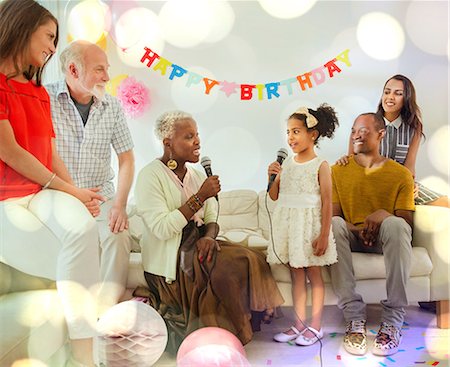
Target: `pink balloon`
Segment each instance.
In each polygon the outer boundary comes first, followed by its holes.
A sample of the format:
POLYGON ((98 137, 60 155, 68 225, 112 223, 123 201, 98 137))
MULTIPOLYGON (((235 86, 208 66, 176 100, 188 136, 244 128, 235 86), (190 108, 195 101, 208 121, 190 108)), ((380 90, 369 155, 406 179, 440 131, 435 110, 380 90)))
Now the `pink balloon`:
POLYGON ((110 37, 116 45, 124 50, 124 51, 138 42, 137 39, 126 38, 122 37, 120 33, 120 29, 126 28, 128 24, 124 23, 123 19, 121 20, 122 15, 123 15, 128 11, 138 6, 135 0, 104 0, 105 4, 108 6, 105 23, 106 24, 105 29, 110 37))
POLYGON ((224 329, 216 327, 206 327, 197 330, 187 336, 182 343, 177 354, 177 366, 183 367, 186 366, 212 367, 241 366, 246 367, 250 365, 246 358, 246 354, 243 346, 237 337, 230 332, 224 329))
POLYGON ((212 344, 214 345, 209 345, 195 348, 181 358, 177 358, 177 367, 247 367, 251 366, 246 357, 228 346, 212 344))

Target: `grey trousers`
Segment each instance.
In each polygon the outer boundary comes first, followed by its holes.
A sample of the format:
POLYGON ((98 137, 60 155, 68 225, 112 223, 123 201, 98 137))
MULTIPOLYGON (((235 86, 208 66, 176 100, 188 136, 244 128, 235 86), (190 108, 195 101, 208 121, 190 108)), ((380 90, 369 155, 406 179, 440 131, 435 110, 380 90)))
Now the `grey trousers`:
POLYGON ((404 307, 408 305, 406 286, 410 274, 412 251, 412 229, 403 218, 392 216, 385 219, 380 228, 377 245, 371 248, 364 245, 348 228, 343 218, 335 216, 332 220, 332 228, 336 243, 338 256, 338 262, 330 266, 331 280, 334 291, 338 298, 338 307, 343 310, 345 321, 366 319, 366 306, 360 295, 355 292, 355 280, 351 252, 373 252, 383 254, 386 270, 386 283, 387 299, 381 301, 382 307, 382 321, 401 328, 403 324, 405 313, 404 307))

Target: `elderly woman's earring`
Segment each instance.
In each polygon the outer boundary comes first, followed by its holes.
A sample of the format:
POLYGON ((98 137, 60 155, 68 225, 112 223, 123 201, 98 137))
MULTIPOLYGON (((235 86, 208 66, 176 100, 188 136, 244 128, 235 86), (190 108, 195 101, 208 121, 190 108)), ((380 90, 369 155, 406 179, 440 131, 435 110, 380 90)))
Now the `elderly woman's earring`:
POLYGON ((169 169, 173 171, 174 170, 176 169, 178 165, 176 161, 172 157, 172 153, 170 153, 170 157, 166 164, 169 169))

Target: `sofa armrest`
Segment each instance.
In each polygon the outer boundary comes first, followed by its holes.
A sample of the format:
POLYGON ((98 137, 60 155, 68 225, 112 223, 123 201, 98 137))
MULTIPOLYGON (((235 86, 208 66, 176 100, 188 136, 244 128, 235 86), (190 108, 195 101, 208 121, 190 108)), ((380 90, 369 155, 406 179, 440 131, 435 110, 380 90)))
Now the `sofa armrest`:
POLYGON ((426 205, 416 206, 416 210, 414 218, 413 246, 422 247, 426 248, 433 264, 433 268, 430 279, 430 300, 450 300, 449 276, 450 254, 449 248, 450 234, 450 211, 448 208, 426 205))

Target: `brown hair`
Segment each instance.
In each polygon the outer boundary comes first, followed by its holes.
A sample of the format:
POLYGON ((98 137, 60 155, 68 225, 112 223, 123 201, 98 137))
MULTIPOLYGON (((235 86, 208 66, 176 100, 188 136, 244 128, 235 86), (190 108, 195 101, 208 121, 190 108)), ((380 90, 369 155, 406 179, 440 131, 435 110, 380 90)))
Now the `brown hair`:
POLYGON ((28 81, 35 78, 37 85, 41 85, 42 72, 45 66, 52 56, 50 56, 42 67, 36 67, 32 65, 19 65, 19 61, 28 50, 30 46, 31 37, 38 28, 49 21, 53 21, 56 25, 56 33, 54 43, 56 48, 58 41, 58 21, 49 11, 34 0, 6 0, 0 3, 0 63, 11 58, 16 72, 6 76, 9 78, 14 77, 22 73, 28 81))
MULTIPOLYGON (((404 90, 403 98, 403 106, 401 112, 400 112, 402 120, 404 123, 410 126, 416 131, 420 132, 424 138, 423 127, 421 119, 421 113, 416 101, 416 92, 413 84, 411 80, 405 76, 400 74, 397 74, 388 79, 385 84, 383 88, 383 93, 387 83, 391 80, 394 79, 402 82, 404 90)), ((382 96, 378 105, 377 113, 384 117, 384 110, 382 104, 382 96)))

